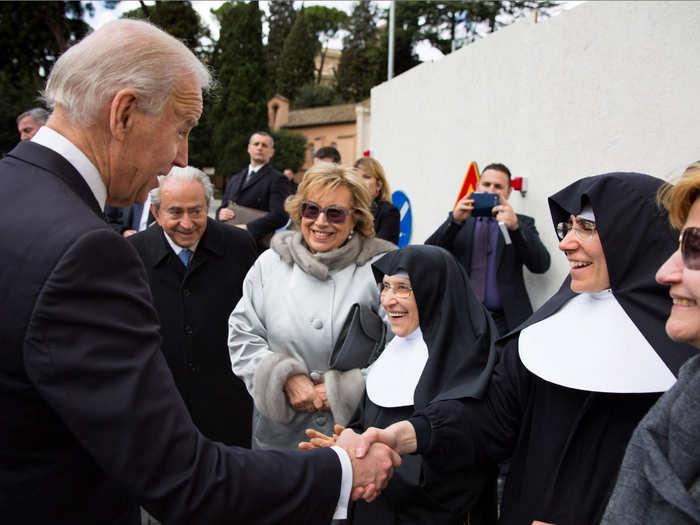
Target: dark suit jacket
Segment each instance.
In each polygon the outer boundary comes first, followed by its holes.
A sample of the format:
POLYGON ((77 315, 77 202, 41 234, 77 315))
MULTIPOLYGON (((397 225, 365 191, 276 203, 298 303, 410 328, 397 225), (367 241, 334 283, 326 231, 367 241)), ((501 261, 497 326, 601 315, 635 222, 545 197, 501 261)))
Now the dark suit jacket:
POLYGON ((398 244, 400 229, 400 211, 390 202, 376 199, 373 203, 371 208, 374 218, 374 225, 376 237, 386 240, 395 244, 398 244))
MULTIPOLYGON (((509 231, 512 243, 507 246, 499 232, 496 256, 498 261, 498 272, 497 279, 501 301, 506 322, 510 331, 532 314, 532 308, 525 286, 522 269, 524 264, 532 273, 543 273, 548 270, 550 263, 550 255, 540 240, 533 218, 525 215, 517 214, 519 226, 515 231, 509 231)), ((451 252, 469 274, 471 263, 472 243, 475 224, 475 218, 466 219, 462 225, 455 222, 450 212, 447 220, 426 240, 426 244, 441 246, 451 252)))
MULTIPOLYGON (((131 229, 138 231, 138 227, 134 227, 134 220, 140 220, 143 209, 143 204, 135 203, 130 206, 123 208, 109 206, 105 206, 104 214, 107 220, 107 221, 114 230, 121 234, 126 230, 131 229), (137 213, 138 217, 133 216, 137 213)), ((152 224, 156 219, 150 211, 149 212, 147 220, 147 225, 152 224)))
POLYGON ((267 215, 248 224, 248 230, 253 237, 258 240, 285 225, 290 218, 284 209, 284 201, 291 193, 292 188, 287 178, 267 163, 258 171, 247 185, 243 185, 248 172, 247 166, 244 170, 233 175, 225 190, 221 205, 216 212, 216 218, 221 209, 227 207, 229 202, 270 212, 267 215))
POLYGON ((5 226, 0 242, 3 259, 0 282, 3 300, 0 308, 0 515, 6 524, 124 524, 140 503, 160 520, 172 524, 251 523, 318 523, 331 518, 339 492, 341 469, 336 454, 330 450, 299 452, 252 451, 228 447, 205 439, 192 423, 160 348, 159 326, 144 267, 134 247, 107 226, 97 202, 81 175, 62 157, 35 142, 23 141, 0 162, 0 218, 5 226), (51 202, 45 213, 36 214, 36 202, 51 202))
POLYGON ((243 279, 257 256, 257 249, 251 236, 239 228, 219 223, 209 217, 206 229, 187 269, 167 242, 162 229, 158 224, 128 238, 144 261, 156 311, 160 320, 161 348, 180 392, 198 429, 208 438, 228 444, 250 448, 253 403, 242 380, 233 374, 228 349, 228 318, 241 296, 243 279))

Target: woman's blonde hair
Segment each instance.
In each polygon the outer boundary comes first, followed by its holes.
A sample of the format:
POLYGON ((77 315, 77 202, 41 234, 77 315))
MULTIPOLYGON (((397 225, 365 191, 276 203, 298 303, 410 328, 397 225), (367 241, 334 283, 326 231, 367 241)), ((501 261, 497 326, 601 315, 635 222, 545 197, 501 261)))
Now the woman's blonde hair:
POLYGON ((352 212, 356 219, 355 231, 367 238, 375 237, 373 218, 369 208, 371 200, 367 186, 352 168, 329 163, 320 163, 311 167, 306 173, 295 194, 288 197, 285 202, 285 209, 296 225, 301 225, 301 204, 308 199, 309 194, 320 191, 329 192, 341 187, 349 188, 352 196, 352 212))
POLYGON ((691 207, 700 193, 700 161, 693 163, 687 167, 683 174, 676 184, 666 183, 660 187, 657 197, 659 204, 668 210, 671 224, 675 227, 681 229, 686 220, 691 207))
POLYGON ((360 169, 373 176, 381 183, 381 189, 378 196, 379 196, 380 200, 391 202, 391 193, 389 184, 382 166, 376 159, 369 157, 362 157, 355 162, 354 167, 360 169))

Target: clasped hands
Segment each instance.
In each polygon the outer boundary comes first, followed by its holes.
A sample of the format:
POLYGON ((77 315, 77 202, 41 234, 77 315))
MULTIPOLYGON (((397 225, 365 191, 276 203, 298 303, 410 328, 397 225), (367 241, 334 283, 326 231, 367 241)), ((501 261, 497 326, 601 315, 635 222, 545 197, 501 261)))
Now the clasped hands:
POLYGON ((314 384, 310 378, 302 373, 288 378, 284 386, 284 391, 287 397, 289 403, 296 412, 309 413, 322 410, 331 411, 329 406, 324 383, 314 384))
POLYGON ((298 444, 300 449, 309 449, 337 445, 345 449, 351 461, 353 472, 353 490, 350 498, 355 501, 361 498, 368 502, 373 501, 387 485, 393 475, 394 469, 399 467, 401 463, 400 454, 409 453, 416 451, 416 439, 414 427, 406 421, 393 424, 385 429, 370 428, 360 435, 349 429, 345 429, 339 425, 335 425, 333 436, 327 436, 313 429, 309 429, 305 432, 311 441, 298 444))

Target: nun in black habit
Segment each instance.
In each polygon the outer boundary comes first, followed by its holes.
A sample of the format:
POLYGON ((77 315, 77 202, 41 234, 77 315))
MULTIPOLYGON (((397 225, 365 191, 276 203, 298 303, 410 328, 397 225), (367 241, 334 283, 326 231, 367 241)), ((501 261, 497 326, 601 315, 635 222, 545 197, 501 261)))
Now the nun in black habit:
POLYGON ((397 448, 400 454, 418 451, 428 468, 438 472, 468 468, 486 458, 498 462, 510 459, 510 468, 502 500, 500 522, 509 525, 530 525, 536 521, 561 525, 589 525, 599 523, 606 506, 631 432, 656 399, 673 384, 679 368, 692 353, 691 346, 672 342, 664 334, 664 321, 672 303, 666 289, 654 281, 654 272, 675 249, 677 235, 668 226, 665 215, 655 206, 655 193, 663 181, 643 174, 614 173, 581 179, 548 199, 552 218, 561 239, 560 248, 570 262, 570 273, 558 292, 522 326, 499 341, 497 362, 484 401, 471 398, 433 402, 406 422, 401 422, 383 431, 370 431, 367 440, 380 439, 397 448))
MULTIPOLYGON (((415 245, 390 252, 372 265, 381 290, 381 300, 395 335, 369 370, 364 395, 347 427, 360 432, 371 426, 383 427, 404 419, 435 401, 460 398, 481 399, 486 390, 496 357, 493 345, 496 329, 486 311, 474 294, 465 271, 447 251, 439 247, 415 245)), ((373 503, 358 501, 351 506, 348 523, 363 524, 421 524, 460 525, 466 522, 476 525, 496 524, 495 464, 487 460, 466 471, 445 472, 427 467, 420 456, 404 456, 389 485, 373 503)))

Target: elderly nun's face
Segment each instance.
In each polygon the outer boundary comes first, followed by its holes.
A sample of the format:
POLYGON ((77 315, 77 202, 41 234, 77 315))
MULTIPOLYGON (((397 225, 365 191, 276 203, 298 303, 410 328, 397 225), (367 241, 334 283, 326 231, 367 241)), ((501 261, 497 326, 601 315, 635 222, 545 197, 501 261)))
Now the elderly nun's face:
POLYGON ((410 280, 406 277, 385 275, 381 284, 381 302, 390 320, 392 331, 397 336, 404 337, 412 333, 419 325, 418 307, 411 286, 410 280))
POLYGON ((605 256, 599 236, 594 222, 572 216, 570 217, 571 227, 559 244, 559 249, 564 252, 569 262, 570 268, 571 282, 570 286, 573 291, 579 293, 594 293, 611 287, 605 256))
MULTIPOLYGON (((698 303, 700 299, 700 270, 693 270, 685 266, 680 248, 661 266, 655 277, 659 283, 671 286, 669 292, 673 301, 672 309, 666 324, 666 332, 673 341, 689 343, 700 349, 700 307, 698 303)), ((682 232, 690 228, 700 228, 700 198, 693 203, 682 232)))

